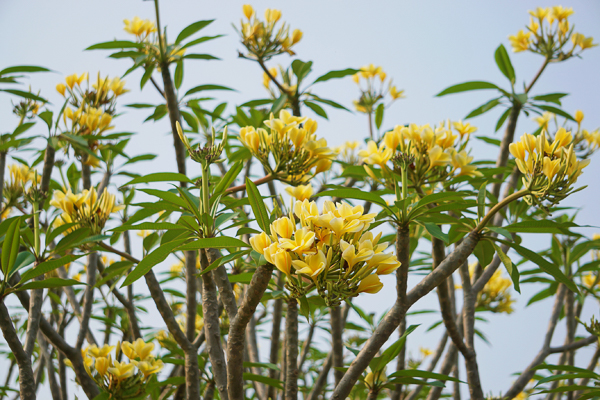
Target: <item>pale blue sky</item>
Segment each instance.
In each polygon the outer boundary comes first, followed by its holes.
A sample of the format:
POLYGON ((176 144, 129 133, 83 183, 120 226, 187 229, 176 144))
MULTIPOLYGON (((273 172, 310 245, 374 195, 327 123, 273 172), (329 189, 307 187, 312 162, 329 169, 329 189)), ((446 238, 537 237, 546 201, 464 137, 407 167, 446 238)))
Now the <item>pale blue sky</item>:
MULTIPOLYGON (((450 85, 469 80, 488 80, 506 88, 508 82, 495 66, 493 54, 500 42, 510 49, 507 36, 515 33, 529 22, 528 9, 558 4, 550 1, 430 1, 412 2, 310 1, 297 2, 281 1, 257 1, 251 3, 260 14, 267 7, 282 9, 284 20, 304 31, 304 38, 295 48, 298 59, 314 61, 313 78, 333 69, 354 68, 370 63, 382 66, 399 88, 405 89, 407 98, 396 102, 385 116, 384 127, 407 123, 436 123, 443 119, 459 119, 494 95, 490 91, 435 98, 435 94, 450 85)), ((113 76, 123 74, 130 64, 128 60, 116 61, 105 57, 110 53, 100 51, 82 52, 92 44, 117 38, 127 38, 121 20, 135 16, 154 19, 153 2, 113 0, 98 2, 33 0, 27 1, 3 0, 0 4, 1 68, 24 64, 43 65, 58 73, 33 75, 29 83, 56 105, 62 100, 53 87, 67 75, 88 70, 93 77, 97 71, 113 76)), ((235 88, 237 92, 219 94, 219 99, 234 105, 267 95, 262 88, 262 74, 256 63, 236 58, 241 46, 231 24, 239 24, 242 1, 202 1, 162 0, 161 18, 172 39, 184 26, 201 19, 217 19, 201 33, 208 35, 225 34, 223 38, 198 46, 195 51, 219 56, 223 61, 187 61, 182 91, 203 83, 221 84, 235 88)), ((545 330, 550 303, 545 301, 511 315, 491 315, 489 324, 479 326, 493 343, 491 347, 481 342, 477 344, 484 390, 498 394, 510 385, 512 373, 523 368, 538 351, 541 335, 545 330)), ((598 89, 600 85, 600 48, 585 51, 582 59, 573 59, 549 67, 535 87, 533 93, 568 92, 562 107, 570 113, 581 108, 585 113, 584 126, 592 130, 600 126, 598 89)), ((126 113, 115 121, 119 131, 138 132, 127 148, 129 154, 155 153, 160 155, 154 162, 140 164, 140 172, 176 170, 167 119, 158 122, 142 124, 146 112, 120 108, 126 113)), ((319 119, 319 133, 334 146, 348 139, 359 140, 367 135, 365 117, 327 108, 330 122, 319 119)), ((597 177, 600 172, 600 161, 596 155, 579 181, 580 185, 594 185, 568 199, 564 204, 583 208, 578 215, 579 223, 600 227, 600 217, 596 209, 600 192, 597 177)), ((570 19, 579 31, 600 41, 600 1, 564 1, 561 5, 573 7, 576 13, 570 19)), ((313 92, 349 106, 359 93, 350 78, 316 85, 313 92)), ((419 345, 434 347, 440 334, 439 329, 430 334, 422 333, 438 316, 418 316, 408 322, 424 324, 410 338, 410 351, 417 355, 419 345)), ((542 61, 539 55, 511 53, 519 87, 534 75, 542 61)), ((139 92, 139 72, 126 77, 131 92, 123 97, 121 103, 159 103, 159 98, 150 84, 139 92)), ((392 281, 376 296, 360 298, 360 304, 377 314, 393 304, 395 294, 392 281)), ((493 132, 500 110, 495 110, 470 122, 479 127, 477 134, 495 137, 493 132)), ((10 96, 0 94, 0 131, 11 131, 16 122, 10 113, 10 96)), ((495 156, 493 147, 473 141, 474 154, 477 160, 495 156)), ((517 134, 534 131, 536 124, 522 116, 517 129, 517 134)), ((515 294, 520 309, 537 289, 525 285, 522 296, 515 294)), ((414 309, 435 308, 437 299, 430 295, 414 309)), ((546 247, 548 239, 526 238, 533 248, 546 247)), ((282 55, 269 64, 288 66, 292 58, 282 55)), ((597 304, 588 303, 584 319, 598 310, 597 304)), ((562 343, 562 330, 557 333, 555 344, 562 343)), ((589 351, 581 356, 581 364, 587 363, 589 351)), ((585 229, 588 235, 600 229, 585 229)))

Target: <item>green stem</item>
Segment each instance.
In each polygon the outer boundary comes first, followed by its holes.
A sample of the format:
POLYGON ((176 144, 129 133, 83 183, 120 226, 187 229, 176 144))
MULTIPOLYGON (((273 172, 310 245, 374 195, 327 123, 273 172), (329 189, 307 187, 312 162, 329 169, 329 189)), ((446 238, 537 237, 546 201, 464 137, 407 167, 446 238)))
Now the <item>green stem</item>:
POLYGON ((513 201, 530 194, 529 189, 523 189, 519 191, 512 194, 508 196, 491 208, 488 212, 482 219, 479 223, 474 230, 474 232, 479 233, 484 229, 487 224, 495 214, 507 205, 513 201))
POLYGON ((159 42, 159 46, 161 57, 161 59, 164 59, 165 53, 164 44, 163 46, 161 27, 160 22, 159 7, 158 0, 154 0, 157 27, 159 42))
POLYGON ((32 204, 33 208, 34 230, 34 254, 37 260, 40 256, 40 235, 39 212, 39 203, 35 200, 32 204))

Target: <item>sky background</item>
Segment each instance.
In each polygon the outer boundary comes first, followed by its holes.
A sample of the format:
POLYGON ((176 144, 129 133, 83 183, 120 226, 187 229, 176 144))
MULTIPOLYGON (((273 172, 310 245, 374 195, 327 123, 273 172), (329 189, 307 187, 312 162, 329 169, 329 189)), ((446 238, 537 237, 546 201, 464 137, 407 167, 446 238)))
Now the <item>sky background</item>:
MULTIPOLYGON (((450 85, 471 80, 486 80, 507 88, 508 82, 495 65, 493 53, 501 42, 510 50, 507 36, 523 28, 529 21, 528 10, 538 6, 553 6, 555 2, 520 0, 493 2, 472 1, 376 2, 307 0, 302 2, 256 1, 252 4, 261 16, 265 8, 281 8, 284 21, 304 32, 303 40, 294 48, 300 60, 313 60, 313 79, 331 70, 355 68, 371 63, 382 66, 398 87, 405 90, 406 98, 398 101, 386 112, 383 129, 406 123, 433 124, 445 119, 460 119, 492 97, 494 93, 482 91, 437 98, 433 96, 450 85)), ((63 100, 53 87, 67 75, 87 71, 94 77, 100 70, 103 75, 120 76, 130 67, 130 61, 108 59, 103 51, 82 51, 89 45, 114 39, 132 39, 123 30, 123 20, 137 16, 154 20, 153 2, 144 1, 1 0, 0 5, 1 68, 16 65, 42 65, 56 72, 32 75, 27 83, 58 107, 63 100)), ((219 101, 229 101, 228 110, 251 99, 267 97, 262 85, 262 73, 257 64, 238 58, 236 53, 243 48, 231 24, 240 24, 243 1, 222 2, 163 0, 161 4, 161 20, 172 40, 182 28, 197 20, 216 19, 201 35, 225 34, 223 38, 197 46, 193 52, 214 54, 223 61, 187 60, 182 92, 199 84, 220 84, 235 88, 236 92, 217 93, 219 101)), ((512 374, 524 368, 538 351, 551 306, 550 300, 524 308, 531 295, 540 289, 534 285, 523 285, 522 295, 515 294, 517 311, 512 315, 486 315, 490 323, 478 325, 493 345, 476 342, 485 393, 501 394, 511 385, 512 374)), ((584 127, 591 131, 599 127, 600 49, 594 48, 583 53, 583 59, 574 58, 548 67, 533 90, 534 94, 565 92, 571 94, 563 100, 563 109, 573 114, 578 108, 585 112, 584 127)), ((157 123, 142 123, 148 112, 119 107, 124 114, 116 120, 117 130, 137 132, 127 147, 128 154, 158 153, 154 161, 136 165, 135 172, 144 173, 176 170, 167 117, 157 123)), ((600 215, 598 211, 600 161, 596 155, 577 183, 591 187, 568 198, 563 204, 581 208, 576 221, 592 227, 580 230, 588 235, 600 230, 600 215)), ((345 140, 361 140, 368 135, 365 116, 327 108, 329 122, 319 118, 319 135, 325 137, 331 146, 341 145, 345 140)), ((600 39, 600 1, 563 1, 562 5, 574 8, 575 13, 570 19, 578 32, 600 39)), ((326 82, 314 87, 314 93, 350 107, 359 94, 350 78, 326 82)), ((439 316, 424 314, 409 319, 409 324, 423 324, 409 339, 409 353, 417 356, 419 346, 434 348, 441 334, 441 327, 425 334, 427 328, 439 316)), ((120 105, 135 103, 159 103, 160 99, 151 84, 139 91, 140 71, 126 77, 129 93, 120 99, 120 105)), ((379 315, 393 304, 396 295, 391 277, 377 296, 362 296, 356 301, 364 308, 379 315)), ((542 58, 531 53, 510 53, 520 87, 531 79, 541 64, 542 58)), ((480 128, 476 135, 501 138, 501 133, 494 134, 495 123, 503 110, 496 109, 469 122, 480 128)), ((17 121, 11 113, 10 96, 0 95, 0 132, 12 131, 17 121)), ((477 160, 495 158, 496 148, 473 139, 473 154, 477 160)), ((516 135, 536 130, 537 124, 521 115, 516 135)), ((527 245, 538 250, 549 245, 549 238, 527 237, 527 245)), ((437 309, 435 296, 428 296, 412 309, 437 309)), ((583 321, 598 311, 598 305, 589 302, 584 309, 583 321)), ((286 68, 293 58, 285 55, 270 61, 269 66, 281 64, 286 68)), ((593 350, 578 352, 578 365, 585 366, 593 350)), ((557 329, 554 345, 562 344, 564 328, 557 329)), ((194 176, 196 166, 189 163, 188 170, 194 176)), ((42 123, 33 129, 44 135, 42 123)), ((158 315, 149 302, 151 318, 158 315)), ((307 109, 303 113, 315 119, 313 112, 307 109)))

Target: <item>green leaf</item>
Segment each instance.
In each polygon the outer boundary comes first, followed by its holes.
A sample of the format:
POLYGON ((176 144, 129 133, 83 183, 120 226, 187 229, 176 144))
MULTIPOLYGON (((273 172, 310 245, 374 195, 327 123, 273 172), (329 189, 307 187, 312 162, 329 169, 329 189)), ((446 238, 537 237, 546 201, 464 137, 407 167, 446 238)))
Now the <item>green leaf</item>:
POLYGON ((230 167, 226 174, 220 179, 216 186, 214 190, 214 195, 220 194, 230 186, 236 179, 243 168, 244 162, 238 160, 234 165, 230 167))
POLYGON ((174 181, 192 183, 192 181, 186 176, 182 174, 178 173, 153 173, 135 178, 122 186, 127 186, 140 183, 161 182, 167 182, 174 181))
POLYGON ((213 56, 209 54, 187 54, 183 56, 183 58, 188 59, 207 60, 220 60, 220 58, 213 56))
POLYGON ((13 136, 17 136, 25 132, 35 125, 35 122, 27 122, 29 123, 24 123, 18 126, 15 129, 12 134, 13 136))
POLYGON ((495 51, 495 60, 498 67, 505 77, 514 85, 516 77, 515 76, 515 72, 513 67, 509 56, 507 50, 502 43, 495 51))
POLYGON ((312 110, 318 115, 326 119, 328 119, 327 113, 325 111, 322 107, 315 103, 308 101, 304 101, 304 104, 312 110))
POLYGON ((8 74, 17 73, 24 73, 29 72, 27 73, 42 72, 50 72, 52 71, 48 69, 43 67, 35 66, 27 66, 23 65, 25 66, 15 66, 6 68, 0 71, 0 76, 8 74))
POLYGON ((376 109, 375 116, 375 124, 378 130, 379 130, 382 124, 383 120, 384 113, 385 107, 383 103, 380 103, 376 109))
POLYGON ((269 113, 278 114, 280 110, 284 107, 286 103, 288 98, 286 94, 284 93, 278 98, 274 101, 272 107, 269 113))
POLYGON ((477 204, 478 202, 478 219, 480 220, 484 217, 485 209, 485 204, 487 192, 486 188, 487 186, 487 181, 481 185, 479 190, 477 204))
POLYGON ((255 99, 257 100, 252 100, 242 104, 240 107, 249 107, 253 108, 254 107, 258 107, 269 104, 273 103, 273 99, 255 99))
POLYGON ((91 46, 85 49, 85 50, 108 49, 114 49, 137 48, 142 48, 142 44, 130 41, 118 41, 114 40, 116 41, 111 41, 99 43, 91 46))
POLYGON ((120 232, 132 230, 169 230, 173 229, 177 230, 188 229, 184 226, 179 224, 175 224, 167 222, 145 222, 140 224, 134 225, 128 225, 126 224, 112 229, 109 231, 120 232))
POLYGON ((8 272, 9 277, 11 276, 17 271, 31 264, 35 261, 35 256, 31 253, 28 251, 23 251, 18 254, 18 255, 15 261, 15 263, 12 269, 8 272))
POLYGON ((223 236, 218 237, 204 238, 197 239, 179 247, 178 250, 195 250, 207 248, 228 248, 249 247, 251 246, 239 239, 231 237, 223 236))
POLYGON ((14 292, 27 290, 32 289, 37 289, 52 288, 69 286, 80 285, 84 285, 85 283, 72 279, 49 278, 39 281, 33 281, 28 283, 13 290, 14 292))
POLYGON ((181 86, 183 79, 183 73, 184 75, 183 66, 183 61, 181 60, 177 62, 174 77, 174 83, 176 88, 179 89, 181 86))
POLYGON ((559 115, 572 121, 576 120, 568 113, 556 107, 546 105, 542 105, 536 104, 535 106, 540 109, 546 111, 559 115))
POLYGON ((193 88, 187 91, 184 97, 189 95, 203 91, 214 90, 223 90, 234 91, 234 89, 224 86, 212 84, 206 84, 204 85, 200 85, 193 88))
POLYGON ((414 331, 419 325, 410 325, 398 340, 384 351, 380 357, 377 357, 377 361, 370 366, 373 371, 382 371, 386 366, 390 362, 398 355, 404 346, 408 335, 414 331))
POLYGON ((533 96, 532 99, 538 101, 552 102, 560 106, 562 97, 564 97, 568 95, 567 93, 551 93, 549 94, 548 94, 533 96))
POLYGON ((5 278, 13 267, 19 252, 20 238, 20 233, 21 217, 16 217, 11 223, 6 231, 2 248, 1 260, 2 264, 2 270, 5 276, 5 278))
POLYGON ((203 21, 198 21, 189 25, 180 32, 176 39, 175 44, 179 44, 183 40, 204 28, 215 20, 201 20, 203 21))
POLYGON ((519 282, 520 276, 517 267, 513 264, 511 260, 502 250, 496 243, 492 243, 496 252, 506 269, 513 282, 513 286, 518 293, 520 293, 520 287, 519 282))
POLYGON ((154 108, 157 106, 152 104, 139 103, 136 103, 132 104, 128 104, 124 106, 138 109, 143 108, 154 108))
POLYGON ((501 128, 511 111, 511 110, 509 107, 501 116, 498 120, 495 128, 495 132, 496 132, 501 128))
POLYGON ((345 77, 349 75, 353 75, 361 71, 362 70, 358 69, 346 68, 348 69, 338 70, 332 70, 316 79, 313 83, 314 84, 315 83, 327 81, 331 79, 337 79, 345 77))
POLYGON ((246 178, 246 187, 249 201, 257 223, 264 232, 270 232, 270 222, 269 215, 266 208, 262 197, 258 189, 254 183, 248 178, 246 178))
POLYGON ((283 389, 283 383, 282 381, 264 376, 248 373, 243 373, 243 379, 263 383, 269 386, 275 387, 279 389, 283 389))
POLYGON ((350 112, 351 112, 349 109, 338 103, 334 101, 328 99, 324 99, 313 94, 311 94, 313 100, 321 103, 326 104, 335 108, 344 110, 350 112))
POLYGON ((206 269, 202 270, 198 275, 202 275, 215 269, 219 267, 224 264, 237 259, 245 255, 250 253, 251 250, 244 250, 236 252, 220 257, 209 265, 206 269))
POLYGON ((13 89, 0 89, 0 91, 2 91, 25 98, 37 101, 44 103, 49 103, 47 102, 49 101, 44 98, 29 92, 13 89))
POLYGON ((566 223, 562 224, 551 220, 528 220, 526 221, 521 221, 504 227, 508 232, 517 233, 542 233, 559 234, 572 235, 568 228, 573 227, 577 227, 577 225, 573 223, 566 223))
POLYGON ((187 241, 187 239, 180 239, 178 240, 174 240, 163 244, 143 258, 137 266, 130 272, 121 286, 122 287, 129 286, 147 273, 157 264, 163 261, 178 247, 187 241))
POLYGON ((344 199, 354 199, 368 201, 379 205, 383 207, 387 207, 387 204, 385 200, 374 192, 363 192, 362 190, 354 188, 345 188, 343 189, 332 189, 323 191, 314 195, 314 197, 321 197, 325 196, 334 197, 338 197, 344 199))
POLYGON ((297 78, 297 85, 299 86, 302 81, 311 71, 312 61, 304 62, 296 58, 291 64, 293 73, 297 78))
POLYGON ((41 275, 52 271, 60 267, 78 259, 82 257, 83 254, 75 256, 76 255, 69 255, 62 257, 58 259, 54 259, 43 262, 29 270, 24 273, 21 277, 20 284, 33 279, 41 275))
POLYGON ((441 240, 447 245, 449 244, 449 239, 448 235, 443 232, 439 226, 433 223, 425 222, 421 222, 421 223, 426 229, 430 234, 432 236, 441 240))
POLYGON ((432 372, 413 369, 407 369, 403 370, 397 371, 388 376, 388 378, 397 377, 413 377, 422 378, 435 379, 441 381, 449 381, 465 383, 456 378, 441 374, 432 372))
POLYGON ((492 83, 483 81, 470 81, 448 87, 441 92, 435 96, 439 97, 450 94, 458 93, 467 91, 478 90, 496 89, 497 90, 504 91, 496 85, 492 83))
POLYGON ((44 121, 47 125, 49 130, 51 129, 53 120, 53 112, 49 110, 47 110, 38 114, 38 117, 44 121))
POLYGON ((154 64, 148 64, 145 68, 145 70, 140 82, 140 89, 144 89, 143 88, 147 82, 151 77, 155 67, 154 64))
POLYGON ((579 290, 573 281, 563 274, 559 267, 549 262, 543 257, 536 252, 523 247, 513 242, 510 242, 499 239, 497 240, 511 247, 518 252, 521 256, 537 265, 545 272, 554 277, 556 281, 564 284, 572 291, 577 294, 579 294, 579 290))
POLYGON ((491 100, 478 107, 470 112, 465 118, 465 119, 469 119, 482 114, 494 108, 500 104, 500 103, 499 99, 502 97, 500 97, 491 100))
POLYGON ((184 49, 195 45, 201 43, 218 38, 225 36, 223 35, 217 35, 213 36, 207 36, 196 39, 189 42, 183 45, 181 48, 184 49))

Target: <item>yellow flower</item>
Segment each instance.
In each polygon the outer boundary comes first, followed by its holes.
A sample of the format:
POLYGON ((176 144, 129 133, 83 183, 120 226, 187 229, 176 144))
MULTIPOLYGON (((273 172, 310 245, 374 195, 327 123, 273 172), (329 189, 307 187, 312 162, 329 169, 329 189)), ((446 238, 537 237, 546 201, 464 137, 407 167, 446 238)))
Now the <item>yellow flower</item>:
POLYGON ((115 360, 113 366, 108 368, 107 371, 115 378, 120 381, 133 376, 134 372, 134 365, 129 363, 121 362, 115 360))
POLYGON ((161 360, 153 360, 149 361, 143 361, 139 362, 131 361, 140 371, 146 377, 153 374, 157 373, 162 369, 164 365, 161 360))
POLYGON ((125 31, 138 37, 138 38, 142 38, 149 35, 151 33, 156 32, 156 28, 154 23, 149 20, 143 20, 136 16, 131 20, 126 19, 123 21, 125 25, 124 29, 125 31))
POLYGON ((358 287, 358 293, 367 293, 374 294, 378 292, 383 288, 383 284, 380 280, 378 275, 373 274, 364 278, 360 283, 358 287))
POLYGON ((428 150, 428 155, 430 164, 429 169, 433 168, 437 166, 442 166, 446 165, 452 161, 451 155, 446 152, 438 145, 437 145, 432 148, 428 150))
POLYGON ((292 260, 289 252, 283 249, 279 248, 277 243, 272 243, 270 246, 264 249, 264 256, 267 261, 275 266, 279 270, 289 276, 292 264, 292 260))
POLYGON ((373 388, 378 385, 385 382, 387 380, 385 376, 385 370, 380 370, 382 371, 373 372, 369 372, 366 376, 364 380, 364 381, 366 385, 369 389, 373 388))
POLYGON ((78 79, 77 74, 74 74, 67 76, 65 79, 67 86, 71 89, 78 83, 78 79))
POLYGON ((110 90, 112 90, 115 95, 115 96, 119 96, 127 92, 129 92, 130 91, 124 88, 126 81, 121 81, 119 77, 114 77, 110 82, 110 90))
POLYGON ((544 157, 543 162, 543 172, 546 177, 547 177, 550 182, 558 172, 560 168, 560 159, 551 160, 549 157, 544 157))
POLYGON ((306 253, 313 253, 312 247, 314 243, 315 239, 315 233, 305 227, 297 230, 296 231, 293 239, 282 239, 280 245, 281 249, 288 250, 292 251, 299 255, 306 253))
POLYGON ((584 118, 584 114, 581 110, 577 110, 574 117, 575 121, 579 124, 581 124, 581 123, 584 118))
POLYGON ((401 263, 399 262, 394 254, 378 253, 373 256, 368 262, 367 265, 368 267, 375 266, 377 267, 376 275, 386 275, 390 274, 400 267, 401 263))
POLYGON ((372 258, 374 254, 373 250, 368 248, 359 249, 358 253, 356 253, 355 246, 350 244, 344 240, 340 240, 340 245, 342 252, 342 257, 348 264, 348 270, 350 270, 358 263, 366 261, 372 258))
POLYGON ((305 185, 300 185, 295 187, 291 187, 291 186, 286 188, 286 192, 297 200, 301 201, 305 200, 310 199, 313 193, 313 187, 309 184, 305 185))
POLYGON ((254 14, 254 10, 252 6, 248 4, 244 4, 246 5, 243 5, 243 12, 245 16, 248 20, 250 20, 254 14))
POLYGON ((457 121, 452 124, 454 128, 460 135, 460 136, 462 140, 463 136, 467 135, 467 139, 468 138, 470 134, 475 132, 476 130, 477 132, 477 127, 469 125, 471 124, 469 123, 464 123, 461 121, 457 121))
POLYGON ((590 273, 588 273, 584 275, 582 279, 584 285, 590 288, 594 287, 594 285, 598 285, 596 276, 590 273))
POLYGON ((513 35, 509 36, 509 40, 513 48, 513 52, 520 52, 528 50, 530 44, 532 40, 531 37, 531 32, 525 32, 521 30, 516 34, 518 35, 513 35))
POLYGON ((264 232, 261 232, 261 233, 250 238, 250 243, 253 249, 259 253, 264 255, 264 250, 272 244, 271 240, 268 235, 264 232))
POLYGON ((307 275, 314 279, 324 270, 327 265, 327 258, 324 253, 319 249, 316 254, 312 255, 308 255, 303 259, 306 261, 296 260, 292 261, 292 263, 297 272, 303 274, 307 275))
POLYGON ((391 98, 395 100, 401 98, 405 98, 404 93, 406 91, 402 90, 398 91, 399 90, 395 87, 397 86, 391 86, 390 91, 391 98))
POLYGON ((260 145, 260 137, 258 133, 253 126, 248 126, 240 129, 240 141, 249 149, 254 153, 258 152, 260 145))
POLYGON ((63 96, 65 96, 66 86, 62 83, 60 83, 56 85, 56 90, 63 96))
POLYGON ((105 376, 108 371, 108 369, 111 365, 110 359, 105 357, 100 357, 95 359, 95 368, 99 375, 103 377, 105 376))
POLYGON ((547 130, 548 129, 548 125, 550 121, 554 116, 554 114, 549 112, 544 112, 542 115, 537 117, 533 118, 534 122, 535 120, 543 130, 547 130))
MULTIPOLYGON (((550 12, 547 17, 549 20, 552 16, 553 19, 557 19, 558 21, 562 21, 564 20, 574 13, 573 9, 571 7, 567 8, 563 8, 563 6, 557 5, 559 6, 554 6, 551 8, 551 12, 550 12)), ((548 20, 551 24, 553 21, 548 20)))
POLYGON ((132 343, 125 341, 122 343, 121 348, 124 354, 131 360, 138 358, 141 360, 147 359, 151 354, 151 352, 154 348, 154 344, 145 342, 140 338, 132 343))
POLYGON ((380 145, 378 149, 376 142, 372 141, 372 140, 368 142, 366 150, 362 150, 357 154, 362 158, 365 163, 373 165, 378 165, 382 168, 386 168, 386 163, 392 158, 393 152, 391 148, 386 148, 385 144, 380 145))
POLYGON ((419 347, 419 350, 423 357, 424 358, 429 356, 433 354, 433 353, 430 349, 422 347, 419 347))
MULTIPOLYGON (((460 169, 460 173, 456 176, 464 176, 462 175, 471 176, 482 176, 481 172, 477 171, 477 167, 470 164, 474 157, 468 155, 468 153, 464 150, 459 152, 453 151, 452 158, 451 162, 454 169, 460 169)), ((509 148, 510 151, 510 145, 509 148)))
POLYGON ((269 23, 276 23, 281 17, 281 11, 273 9, 266 9, 265 12, 265 20, 269 23))
POLYGON ((295 230, 295 224, 287 217, 283 217, 276 220, 272 223, 270 227, 272 236, 276 238, 276 234, 283 238, 287 239, 291 238, 295 230))
POLYGON ((98 346, 94 344, 94 345, 87 347, 86 351, 87 353, 95 358, 101 357, 105 357, 116 347, 114 346, 104 345, 100 348, 98 348, 98 346))
POLYGON ((545 17, 549 14, 550 10, 549 8, 545 8, 537 7, 535 11, 530 10, 529 13, 532 17, 542 19, 547 18, 545 17))
POLYGON ((297 43, 301 40, 303 36, 303 32, 301 30, 297 29, 295 29, 292 34, 292 45, 296 44, 297 43))
MULTIPOLYGON (((271 79, 267 73, 265 72, 263 72, 263 84, 268 90, 271 80, 271 79)), ((273 78, 277 77, 278 72, 277 69, 278 68, 273 67, 271 68, 269 68, 269 73, 273 78)))

